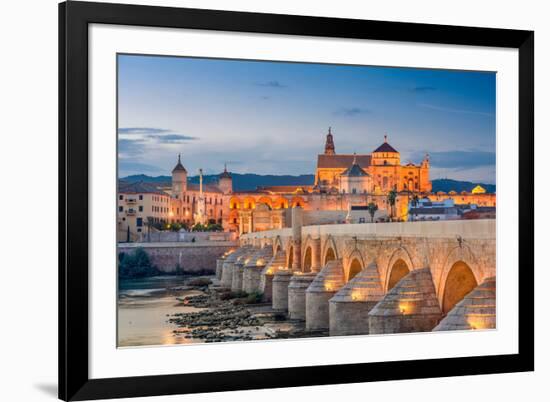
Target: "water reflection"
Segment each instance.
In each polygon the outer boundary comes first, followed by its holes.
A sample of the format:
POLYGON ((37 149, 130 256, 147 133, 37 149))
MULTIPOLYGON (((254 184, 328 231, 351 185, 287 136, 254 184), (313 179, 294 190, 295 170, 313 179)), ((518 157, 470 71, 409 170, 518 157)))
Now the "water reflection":
POLYGON ((188 290, 184 284, 184 278, 175 276, 165 276, 135 280, 120 280, 119 285, 118 316, 118 347, 153 345, 187 344, 192 343, 203 343, 201 339, 191 339, 180 336, 176 336, 174 332, 178 327, 168 321, 168 316, 177 313, 185 313, 198 311, 202 309, 183 305, 176 300, 176 297, 182 297, 188 295, 200 294, 200 290, 188 290))

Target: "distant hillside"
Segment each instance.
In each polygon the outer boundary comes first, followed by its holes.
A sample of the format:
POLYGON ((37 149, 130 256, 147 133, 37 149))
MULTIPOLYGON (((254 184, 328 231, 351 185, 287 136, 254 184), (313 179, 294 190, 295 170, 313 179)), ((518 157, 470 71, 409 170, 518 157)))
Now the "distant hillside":
POLYGON ((437 179, 432 181, 432 191, 435 192, 441 191, 446 192, 453 190, 457 192, 465 191, 469 192, 478 185, 480 185, 489 193, 496 193, 496 185, 480 183, 476 183, 465 181, 458 181, 450 179, 437 179))
MULTIPOLYGON (((314 175, 301 175, 297 176, 287 175, 269 175, 247 174, 232 173, 233 183, 233 189, 236 191, 243 191, 254 190, 259 186, 299 185, 312 185, 314 181, 314 175)), ((122 178, 122 180, 130 182, 140 181, 153 183, 170 182, 171 176, 161 176, 153 177, 142 174, 139 175, 134 175, 122 178)), ((214 183, 218 182, 218 175, 205 175, 203 178, 205 184, 214 183)), ((188 179, 192 183, 199 183, 199 176, 193 176, 188 179)))
MULTIPOLYGON (((301 175, 297 176, 285 175, 278 176, 274 175, 242 174, 232 173, 233 181, 233 189, 236 191, 243 191, 254 190, 260 186, 300 185, 312 185, 314 181, 314 175, 301 175)), ((437 179, 432 181, 432 188, 434 192, 440 191, 447 192, 453 190, 457 192, 465 191, 470 192, 475 186, 480 185, 487 190, 488 194, 496 192, 496 186, 491 184, 477 183, 447 179, 437 179)), ((169 183, 171 180, 171 176, 161 176, 153 177, 142 174, 138 175, 133 175, 121 179, 130 182, 135 182, 140 181, 152 183, 169 183)), ((204 184, 216 183, 218 179, 218 175, 204 175, 204 184)), ((190 183, 199 183, 199 176, 194 176, 189 178, 190 183)))

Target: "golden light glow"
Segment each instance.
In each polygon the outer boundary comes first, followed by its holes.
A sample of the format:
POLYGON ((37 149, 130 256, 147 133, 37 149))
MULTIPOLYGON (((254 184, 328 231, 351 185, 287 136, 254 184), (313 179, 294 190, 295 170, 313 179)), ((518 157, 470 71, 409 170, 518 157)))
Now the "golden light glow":
POLYGON ((399 310, 403 315, 412 314, 414 313, 414 306, 408 301, 400 301, 399 306, 399 310))
POLYGON ((256 266, 262 266, 266 264, 265 260, 261 258, 256 261, 256 266))
POLYGON ((357 290, 352 290, 351 297, 353 301, 359 301, 363 299, 362 296, 363 296, 361 291, 356 289, 357 290))
MULTIPOLYGON (((467 321, 470 326, 471 330, 487 329, 488 327, 485 322, 481 319, 480 320, 480 315, 474 315, 472 316, 468 316, 467 321)), ((489 317, 489 314, 485 315, 489 317)))

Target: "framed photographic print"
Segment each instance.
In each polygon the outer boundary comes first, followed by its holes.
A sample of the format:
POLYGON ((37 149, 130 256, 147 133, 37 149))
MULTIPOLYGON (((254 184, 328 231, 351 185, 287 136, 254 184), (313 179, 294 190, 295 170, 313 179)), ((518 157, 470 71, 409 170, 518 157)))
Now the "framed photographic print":
POLYGON ((59 4, 60 54, 60 129, 59 398, 79 400, 525 371, 534 370, 533 260, 534 32, 527 31, 81 2, 59 4))

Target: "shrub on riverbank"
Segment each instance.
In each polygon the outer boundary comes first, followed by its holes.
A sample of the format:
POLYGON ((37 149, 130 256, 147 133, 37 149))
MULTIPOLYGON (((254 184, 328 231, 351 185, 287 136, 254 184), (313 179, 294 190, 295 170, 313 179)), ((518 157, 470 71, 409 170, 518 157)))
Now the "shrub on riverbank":
POLYGON ((237 298, 233 301, 233 304, 237 305, 250 304, 257 304, 261 302, 262 300, 262 293, 257 292, 253 292, 247 295, 244 291, 244 296, 237 298))
POLYGON ((158 275, 162 273, 152 264, 148 255, 143 248, 139 247, 135 249, 134 253, 130 253, 120 252, 118 256, 118 274, 120 279, 127 279, 140 278, 158 275))
POLYGON ((203 277, 198 277, 200 278, 195 278, 188 281, 187 284, 187 285, 192 286, 207 286, 211 284, 212 283, 211 279, 203 277))

